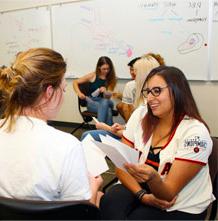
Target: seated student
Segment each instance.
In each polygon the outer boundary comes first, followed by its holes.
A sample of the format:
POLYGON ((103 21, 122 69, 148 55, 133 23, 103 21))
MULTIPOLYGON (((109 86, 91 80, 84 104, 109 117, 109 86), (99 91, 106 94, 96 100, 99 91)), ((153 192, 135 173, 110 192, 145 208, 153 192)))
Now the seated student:
MULTIPOLYGON (((143 85, 143 83, 149 72, 154 68, 159 66, 159 65, 164 63, 164 59, 158 54, 153 54, 149 53, 149 54, 144 55, 134 63, 133 67, 135 71, 136 76, 135 83, 136 87, 134 101, 134 109, 136 108, 143 103, 143 99, 141 94, 141 90, 143 85)), ((102 122, 98 122, 97 124, 96 122, 96 128, 99 130, 93 130, 84 132, 82 135, 81 140, 85 138, 87 134, 90 134, 95 140, 101 142, 99 134, 104 135, 109 135, 117 139, 121 139, 125 126, 117 123, 111 126, 106 124, 102 122)))
POLYGON ((135 84, 135 78, 136 76, 135 71, 133 67, 134 63, 141 57, 137 57, 133 59, 132 59, 128 64, 132 80, 126 83, 123 92, 122 97, 122 101, 117 104, 116 107, 121 116, 124 118, 125 122, 127 122, 130 116, 133 111, 134 107, 133 105, 135 96, 136 89, 135 84))
POLYGON ((62 57, 59 53, 47 48, 34 48, 18 54, 14 63, 9 67, 1 70, 0 77, 0 90, 4 92, 4 99, 5 105, 4 114, 4 118, 0 120, 0 165, 1 169, 0 178, 0 196, 12 198, 39 200, 64 200, 68 201, 77 200, 91 200, 94 204, 96 201, 97 191, 102 182, 100 177, 94 178, 89 178, 88 175, 82 147, 80 141, 72 135, 58 130, 52 127, 47 125, 46 121, 54 118, 60 110, 63 101, 66 84, 64 77, 66 69, 66 64, 62 57))
POLYGON ((112 91, 114 90, 116 83, 116 77, 114 67, 112 62, 110 58, 108 57, 100 57, 97 63, 95 72, 90 73, 84 76, 73 81, 73 87, 80 99, 86 99, 87 101, 87 108, 89 111, 97 113, 97 117, 99 121, 103 122, 109 125, 113 124, 112 114, 112 110, 114 106, 113 102, 110 98, 112 95, 112 91), (81 92, 79 88, 79 84, 82 84, 87 82, 90 82, 90 89, 89 93, 88 98, 81 92))
POLYGON ((131 147, 139 150, 139 164, 125 164, 126 171, 116 168, 117 175, 122 184, 114 185, 101 199, 100 206, 102 213, 102 219, 157 220, 194 220, 204 220, 206 215, 206 210, 208 206, 214 199, 212 192, 212 186, 209 173, 208 158, 212 149, 212 141, 206 124, 200 115, 187 81, 184 75, 179 69, 172 67, 161 66, 152 70, 147 77, 141 92, 146 100, 148 106, 140 106, 132 115, 128 122, 123 135, 123 142, 127 144, 131 147))

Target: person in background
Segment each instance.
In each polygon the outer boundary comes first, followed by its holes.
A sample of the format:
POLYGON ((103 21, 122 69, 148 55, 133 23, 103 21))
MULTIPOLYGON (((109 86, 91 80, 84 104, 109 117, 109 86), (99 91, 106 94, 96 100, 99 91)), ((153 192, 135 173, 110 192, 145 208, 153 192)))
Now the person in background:
POLYGON ((112 95, 112 93, 116 85, 116 77, 114 67, 112 62, 110 58, 105 56, 99 58, 97 63, 95 72, 90 73, 84 76, 73 81, 73 87, 80 99, 86 99, 87 101, 87 107, 88 111, 97 113, 97 117, 100 122, 103 122, 109 125, 113 124, 112 114, 112 110, 114 106, 114 102, 110 99, 112 95), (90 88, 88 97, 80 91, 79 85, 90 81, 90 88))
POLYGON ((182 71, 174 67, 161 66, 152 70, 147 77, 143 85, 141 92, 144 97, 146 106, 141 106, 134 111, 127 124, 124 132, 122 141, 131 147, 139 150, 139 164, 133 164, 127 163, 124 165, 127 171, 117 168, 116 173, 122 184, 114 185, 101 199, 100 206, 102 213, 102 219, 111 219, 120 220, 125 219, 132 220, 205 220, 207 207, 214 199, 208 164, 208 158, 212 149, 212 142, 207 125, 200 115, 192 94, 187 80, 182 71))
POLYGON ((142 95, 141 92, 143 85, 144 82, 148 74, 152 69, 157 67, 161 65, 165 65, 165 62, 163 57, 159 54, 151 53, 152 52, 145 54, 140 58, 142 59, 137 60, 133 66, 134 70, 135 68, 136 76, 135 80, 136 82, 136 89, 134 103, 134 110, 142 104, 144 104, 144 100, 142 95))
MULTIPOLYGON (((141 91, 143 84, 144 81, 147 76, 147 75, 153 68, 157 67, 164 62, 163 58, 160 55, 156 54, 152 54, 150 53, 145 55, 139 59, 134 63, 133 67, 135 71, 136 78, 135 81, 136 89, 135 91, 136 95, 134 98, 134 109, 135 109, 142 104, 143 104, 143 102, 140 91, 141 91)), ((82 140, 89 134, 97 141, 101 142, 99 134, 100 135, 109 135, 117 139, 121 139, 123 132, 125 129, 125 125, 122 125, 118 123, 114 123, 112 126, 108 125, 103 122, 98 122, 94 125, 96 125, 97 130, 93 130, 84 132, 81 137, 81 141, 82 140)))
POLYGON ((87 170, 82 146, 79 140, 70 134, 58 130, 52 127, 47 125, 47 121, 55 118, 61 107, 64 97, 66 85, 64 77, 66 69, 66 64, 61 55, 57 52, 47 48, 35 48, 19 53, 11 66, 1 70, 0 77, 0 91, 4 91, 3 101, 5 105, 3 117, 0 121, 0 196, 20 199, 43 200, 49 201, 62 200, 68 201, 81 200, 89 200, 96 204, 97 192, 102 182, 101 177, 89 177, 87 170))
POLYGON ((136 89, 135 84, 135 79, 136 75, 135 71, 133 67, 134 63, 141 57, 137 57, 133 59, 128 63, 130 73, 132 80, 126 83, 123 92, 122 97, 122 101, 117 104, 116 107, 118 111, 125 121, 126 122, 127 122, 134 108, 133 104, 134 102, 136 89))

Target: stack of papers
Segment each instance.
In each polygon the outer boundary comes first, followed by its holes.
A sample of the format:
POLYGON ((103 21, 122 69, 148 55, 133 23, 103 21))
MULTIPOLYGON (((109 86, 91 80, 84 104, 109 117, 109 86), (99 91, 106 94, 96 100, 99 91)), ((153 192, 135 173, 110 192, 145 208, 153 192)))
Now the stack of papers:
POLYGON ((87 166, 90 173, 95 176, 99 175, 104 172, 108 170, 108 167, 105 159, 106 155, 115 165, 115 166, 124 170, 125 170, 124 165, 126 162, 136 164, 138 163, 139 153, 138 151, 113 138, 109 135, 105 136, 100 135, 101 140, 102 142, 95 141, 91 136, 92 135, 87 135, 83 141, 82 142, 84 147, 85 157, 86 155, 87 166))

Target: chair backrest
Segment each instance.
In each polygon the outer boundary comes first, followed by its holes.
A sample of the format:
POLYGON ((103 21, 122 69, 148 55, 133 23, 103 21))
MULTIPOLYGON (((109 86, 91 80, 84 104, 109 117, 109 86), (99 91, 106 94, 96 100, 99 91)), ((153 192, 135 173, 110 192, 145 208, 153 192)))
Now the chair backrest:
POLYGON ((210 209, 209 210, 209 220, 215 220, 217 216, 217 212, 218 208, 217 206, 218 190, 218 139, 214 137, 212 137, 213 145, 212 153, 211 154, 208 161, 209 165, 210 174, 213 187, 213 193, 216 199, 212 204, 210 209))
POLYGON ((3 220, 61 220, 96 220, 100 219, 100 212, 98 208, 94 205, 86 201, 43 201, 27 200, 23 200, 8 198, 0 197, 0 219, 3 220))
POLYGON ((208 162, 209 164, 210 174, 212 182, 214 181, 216 174, 217 176, 218 170, 218 139, 214 137, 212 137, 213 145, 212 152, 209 158, 208 162))
MULTIPOLYGON (((89 87, 90 83, 88 82, 86 82, 82 84, 79 84, 79 88, 82 93, 86 95, 88 95, 89 91, 89 87)), ((80 106, 85 107, 87 106, 87 104, 86 100, 83 100, 78 97, 79 104, 79 108, 80 106)))

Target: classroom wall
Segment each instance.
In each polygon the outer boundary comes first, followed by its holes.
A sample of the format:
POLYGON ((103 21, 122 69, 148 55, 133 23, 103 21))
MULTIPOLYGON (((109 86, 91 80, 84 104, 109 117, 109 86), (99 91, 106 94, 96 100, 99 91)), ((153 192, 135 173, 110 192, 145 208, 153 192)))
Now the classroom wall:
MULTIPOLYGON (((218 137, 218 82, 191 81, 190 80, 190 85, 198 106, 201 113, 203 117, 208 124, 211 130, 211 134, 218 137)), ((70 122, 81 122, 82 120, 79 114, 78 109, 77 102, 77 98, 72 88, 72 79, 67 79, 68 85, 63 106, 60 112, 55 120, 59 121, 70 122)), ((37 6, 47 5, 51 4, 68 2, 72 2, 72 0, 0 0, 0 7, 1 11, 12 10, 37 6)), ((121 92, 127 80, 118 80, 117 89, 121 92)), ((115 119, 122 123, 122 119, 118 118, 115 119)), ((218 60, 218 54, 217 57, 218 60)))

